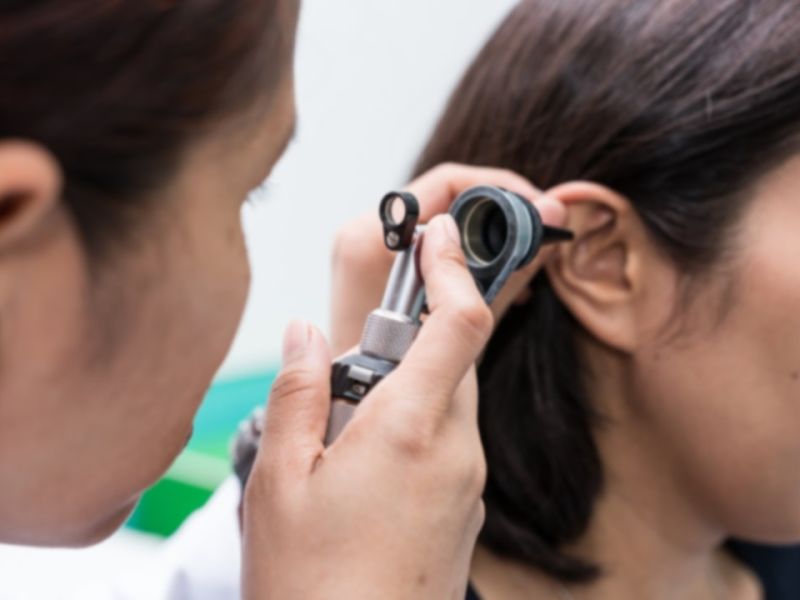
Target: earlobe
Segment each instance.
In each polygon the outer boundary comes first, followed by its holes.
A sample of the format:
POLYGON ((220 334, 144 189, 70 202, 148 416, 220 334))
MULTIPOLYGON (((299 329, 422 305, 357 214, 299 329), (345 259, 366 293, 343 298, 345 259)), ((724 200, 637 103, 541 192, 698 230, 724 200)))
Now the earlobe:
POLYGON ((567 228, 575 233, 575 241, 561 246, 547 267, 548 277, 558 296, 584 328, 601 342, 623 352, 630 352, 635 348, 636 336, 637 291, 639 286, 639 237, 636 230, 642 226, 626 198, 605 187, 591 182, 570 182, 549 190, 547 194, 561 200, 567 208, 567 228))
POLYGON ((0 145, 0 252, 8 249, 37 233, 48 216, 59 207, 62 184, 61 168, 51 154, 44 148, 36 144, 22 141, 2 141, 0 145))

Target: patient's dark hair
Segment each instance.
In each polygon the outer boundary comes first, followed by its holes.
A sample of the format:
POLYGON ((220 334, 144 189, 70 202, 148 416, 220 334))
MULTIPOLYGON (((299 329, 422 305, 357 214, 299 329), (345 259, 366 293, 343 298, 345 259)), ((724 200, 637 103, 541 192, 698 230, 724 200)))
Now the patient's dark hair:
MULTIPOLYGON (((527 0, 518 5, 488 42, 461 81, 416 168, 418 173, 440 162, 449 161, 514 169, 544 189, 569 180, 593 180, 627 196, 654 238, 690 279, 719 263, 755 180, 797 151, 800 114, 800 3, 792 0, 527 0)), ((586 393, 592 382, 575 344, 581 327, 562 304, 543 273, 534 278, 532 301, 515 309, 501 322, 480 369, 480 422, 489 468, 485 499, 487 515, 481 541, 496 553, 536 566, 557 579, 574 582, 591 580, 602 568, 564 550, 584 533, 603 484, 603 470, 592 429, 603 426, 586 393)))
POLYGON ((131 215, 141 213, 141 200, 173 176, 187 142, 201 135, 222 118, 243 110, 274 88, 293 50, 289 18, 280 19, 281 1, 271 0, 0 0, 0 139, 20 138, 40 143, 53 153, 65 174, 64 198, 89 246, 96 247, 102 242, 125 235, 131 215))

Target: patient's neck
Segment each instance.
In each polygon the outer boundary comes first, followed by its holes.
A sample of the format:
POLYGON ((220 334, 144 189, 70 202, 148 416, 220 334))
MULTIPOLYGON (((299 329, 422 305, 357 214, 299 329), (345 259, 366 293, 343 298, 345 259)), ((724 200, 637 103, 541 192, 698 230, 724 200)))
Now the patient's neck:
POLYGON ((475 551, 472 568, 472 580, 483 600, 551 599, 556 600, 641 600, 755 600, 761 596, 753 576, 720 549, 721 537, 675 509, 679 501, 674 494, 659 496, 657 487, 646 493, 633 495, 624 485, 619 490, 609 472, 608 488, 596 507, 589 529, 579 543, 566 550, 599 565, 603 574, 593 583, 567 585, 568 594, 560 584, 532 567, 497 557, 483 547, 475 551))
MULTIPOLYGON (((613 414, 608 423, 599 427, 596 438, 604 469, 605 488, 595 507, 587 531, 577 544, 564 550, 599 565, 602 575, 593 583, 569 585, 567 594, 559 583, 531 567, 501 559, 480 548, 475 553, 472 572, 473 582, 484 600, 548 599, 601 600, 721 600, 752 600, 761 596, 755 581, 745 569, 720 549, 724 533, 706 518, 664 450, 645 428, 630 422, 624 414, 613 414)), ((609 389, 594 392, 611 393, 609 389)))

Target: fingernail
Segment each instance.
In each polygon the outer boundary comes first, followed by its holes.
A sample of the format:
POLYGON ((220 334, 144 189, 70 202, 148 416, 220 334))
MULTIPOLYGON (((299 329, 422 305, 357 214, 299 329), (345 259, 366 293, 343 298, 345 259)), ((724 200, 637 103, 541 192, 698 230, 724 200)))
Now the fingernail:
POLYGON ((446 233, 449 240, 455 244, 461 246, 461 237, 456 223, 453 217, 448 214, 446 214, 439 217, 441 220, 446 233))
POLYGON ((284 335, 283 348, 283 364, 294 362, 303 356, 308 345, 310 328, 307 323, 301 320, 292 320, 288 326, 284 335))

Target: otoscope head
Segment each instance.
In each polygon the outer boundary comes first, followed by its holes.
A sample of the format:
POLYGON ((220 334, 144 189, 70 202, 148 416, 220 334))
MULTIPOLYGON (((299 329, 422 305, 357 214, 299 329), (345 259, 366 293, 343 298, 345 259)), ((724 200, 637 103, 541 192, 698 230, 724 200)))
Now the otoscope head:
POLYGON ((468 266, 488 302, 492 300, 512 272, 523 267, 531 262, 543 244, 572 239, 572 233, 566 230, 545 226, 535 206, 521 196, 498 187, 479 186, 466 191, 457 198, 450 210, 461 234, 462 244, 468 266))

